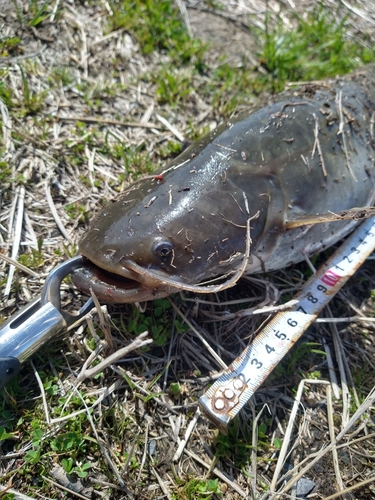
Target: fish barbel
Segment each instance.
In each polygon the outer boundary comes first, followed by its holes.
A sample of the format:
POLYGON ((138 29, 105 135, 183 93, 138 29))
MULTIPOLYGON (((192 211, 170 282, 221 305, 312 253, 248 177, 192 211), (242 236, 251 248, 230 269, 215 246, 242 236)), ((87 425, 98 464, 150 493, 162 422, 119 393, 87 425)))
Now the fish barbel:
POLYGON ((218 276, 225 276, 223 287, 233 285, 241 274, 276 270, 301 261, 306 257, 332 245, 349 233, 358 222, 354 220, 331 221, 318 214, 338 214, 356 207, 372 207, 375 199, 375 65, 367 65, 348 76, 300 85, 278 95, 269 104, 230 120, 188 148, 157 175, 134 183, 103 209, 79 242, 79 251, 87 260, 86 265, 73 273, 73 283, 86 294, 92 289, 100 300, 107 303, 138 302, 166 296, 179 290, 210 292, 219 286, 208 282, 218 276))

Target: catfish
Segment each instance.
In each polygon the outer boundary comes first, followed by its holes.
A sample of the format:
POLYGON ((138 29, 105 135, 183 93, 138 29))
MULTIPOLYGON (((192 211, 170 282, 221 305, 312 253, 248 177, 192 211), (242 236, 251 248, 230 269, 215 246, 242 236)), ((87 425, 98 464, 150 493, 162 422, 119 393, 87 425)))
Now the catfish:
POLYGON ((131 185, 99 213, 79 243, 79 253, 85 257, 85 265, 73 273, 73 281, 80 290, 89 294, 91 289, 101 302, 122 303, 147 301, 166 296, 180 290, 209 293, 233 286, 241 275, 278 270, 299 262, 333 245, 352 231, 362 217, 370 215, 375 198, 375 148, 374 133, 375 111, 375 65, 368 65, 346 76, 298 85, 274 97, 266 104, 229 120, 191 146, 159 172, 131 185))

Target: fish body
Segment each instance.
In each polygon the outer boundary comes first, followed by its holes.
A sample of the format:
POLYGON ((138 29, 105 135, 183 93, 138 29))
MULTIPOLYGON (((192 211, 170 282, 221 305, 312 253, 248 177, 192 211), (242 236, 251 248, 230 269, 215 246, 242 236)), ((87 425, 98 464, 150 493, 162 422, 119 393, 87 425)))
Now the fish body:
POLYGON ((78 288, 87 293, 91 288, 103 302, 137 302, 165 296, 180 289, 194 289, 195 285, 221 275, 230 275, 243 266, 247 244, 251 244, 245 272, 252 273, 276 270, 301 261, 308 256, 334 244, 352 230, 357 221, 326 222, 287 229, 289 222, 315 215, 374 205, 375 200, 374 133, 375 109, 375 65, 369 65, 345 77, 302 85, 278 95, 271 103, 230 120, 190 147, 154 177, 136 183, 128 188, 113 202, 107 205, 94 221, 79 243, 79 252, 88 259, 87 265, 74 273, 73 280, 78 288))

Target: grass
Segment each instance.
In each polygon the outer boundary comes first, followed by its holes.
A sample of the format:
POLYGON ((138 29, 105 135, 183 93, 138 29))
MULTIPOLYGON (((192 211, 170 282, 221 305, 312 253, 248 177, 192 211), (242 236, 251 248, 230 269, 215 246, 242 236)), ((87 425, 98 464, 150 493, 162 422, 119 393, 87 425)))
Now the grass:
POLYGON ((310 81, 347 73, 359 65, 368 63, 374 60, 375 50, 372 44, 365 39, 362 44, 347 38, 347 17, 339 18, 339 6, 332 10, 328 10, 324 7, 324 3, 320 1, 308 15, 305 20, 302 16, 295 15, 296 28, 286 32, 281 20, 276 28, 269 26, 269 17, 266 16, 265 31, 262 35, 264 43, 259 56, 262 63, 271 77, 272 86, 274 91, 281 91, 287 81, 310 81))
POLYGON ((222 498, 223 494, 219 484, 218 479, 199 480, 192 478, 179 490, 177 498, 184 500, 201 500, 210 499, 214 497, 218 498, 222 498))
POLYGON ((17 54, 17 49, 19 45, 21 42, 20 38, 16 37, 5 37, 0 40, 0 55, 3 57, 8 57, 11 55, 17 54))
MULTIPOLYGON (((364 63, 375 61, 374 45, 368 32, 352 31, 357 19, 329 9, 323 2, 306 14, 287 13, 291 28, 286 28, 282 17, 271 13, 257 19, 264 31, 249 23, 248 30, 256 48, 251 59, 246 52, 236 63, 225 53, 190 35, 175 2, 142 0, 61 4, 53 17, 54 2, 14 0, 16 18, 10 21, 8 33, 0 38, 0 56, 7 58, 0 69, 0 97, 11 119, 0 113, 0 130, 11 130, 11 146, 1 145, 0 171, 2 211, 0 226, 3 252, 9 254, 12 238, 7 226, 11 218, 14 187, 22 183, 26 189, 27 232, 35 233, 36 248, 20 247, 18 261, 40 273, 40 278, 30 278, 19 271, 12 286, 11 302, 2 306, 1 318, 14 314, 15 306, 40 293, 46 273, 72 253, 89 219, 128 184, 180 153, 181 143, 155 119, 155 110, 192 140, 235 112, 255 103, 258 97, 282 90, 288 81, 319 79, 345 73, 364 63), (50 185, 55 207, 74 244, 63 241, 44 195, 45 185, 50 185), (42 37, 55 37, 41 55, 42 37), (113 124, 112 120, 142 124, 138 127, 113 124), (37 57, 17 59, 29 53, 39 53, 37 57)), ((70 498, 69 494, 48 483, 53 465, 97 490, 97 496, 116 500, 126 494, 122 481, 135 498, 156 498, 163 494, 156 472, 174 500, 241 498, 232 488, 234 482, 250 495, 267 491, 290 412, 291 401, 301 378, 328 378, 327 370, 317 334, 299 343, 273 373, 252 403, 230 426, 226 437, 201 418, 186 448, 203 459, 207 467, 186 454, 174 465, 173 456, 195 411, 198 398, 207 387, 210 375, 221 368, 177 315, 167 298, 142 306, 110 308, 111 318, 103 325, 97 317, 43 347, 32 358, 47 400, 44 408, 30 362, 0 396, 0 440, 3 453, 16 453, 16 462, 2 460, 2 487, 11 482, 14 488, 31 497, 70 498), (75 387, 75 377, 90 356, 96 356, 95 364, 147 329, 154 341, 152 346, 130 353, 126 360, 75 387), (215 467, 231 478, 228 482, 215 476, 215 467), (255 459, 259 477, 253 487, 255 459)), ((228 365, 242 349, 248 337, 260 328, 265 316, 227 323, 208 320, 202 312, 213 313, 213 306, 200 303, 176 300, 228 365)), ((361 400, 368 394, 374 361, 373 330, 351 326, 342 333, 355 386, 361 400)), ((267 277, 263 283, 242 284, 220 297, 220 301, 248 297, 253 305, 267 299, 275 288, 281 293, 281 301, 293 295, 300 282, 308 276, 305 266, 267 277)), ((330 431, 323 409, 327 399, 324 391, 312 388, 305 401, 305 419, 323 433, 312 445, 319 448, 330 431), (308 405, 315 397, 316 407, 308 405)), ((347 286, 353 291, 351 300, 336 300, 335 309, 343 317, 352 314, 351 304, 363 296, 374 305, 372 267, 361 269, 362 280, 347 286)), ((70 284, 64 281, 62 293, 63 308, 78 307, 80 297, 70 284)), ((354 466, 363 474, 373 473, 371 464, 364 465, 353 455, 354 466)), ((225 5, 206 2, 219 18, 227 13, 225 5)), ((319 494, 329 496, 332 484, 323 483, 319 494)), ((336 427, 340 428, 342 407, 337 401, 336 427)), ((248 304, 217 307, 234 312, 248 304)), ((370 457, 374 450, 370 441, 362 445, 370 457)), ((0 282, 5 287, 7 268, 2 267, 0 282)), ((352 402, 351 415, 357 408, 352 402)))
POLYGON ((19 262, 30 269, 35 270, 39 268, 42 268, 44 264, 45 258, 42 251, 43 240, 41 239, 37 241, 37 249, 32 248, 30 253, 25 253, 19 256, 19 262))
POLYGON ((12 1, 17 18, 21 26, 37 27, 39 25, 49 17, 51 13, 51 9, 52 1, 48 0, 41 2, 38 0, 30 0, 24 4, 18 0, 12 0, 12 1))
POLYGON ((197 39, 192 39, 189 35, 186 28, 174 3, 169 0, 160 0, 156 2, 151 0, 119 0, 108 3, 113 14, 109 16, 108 31, 123 29, 130 31, 136 38, 143 54, 150 54, 155 51, 166 52, 174 62, 185 64, 193 61, 195 67, 201 67, 205 46, 197 39))

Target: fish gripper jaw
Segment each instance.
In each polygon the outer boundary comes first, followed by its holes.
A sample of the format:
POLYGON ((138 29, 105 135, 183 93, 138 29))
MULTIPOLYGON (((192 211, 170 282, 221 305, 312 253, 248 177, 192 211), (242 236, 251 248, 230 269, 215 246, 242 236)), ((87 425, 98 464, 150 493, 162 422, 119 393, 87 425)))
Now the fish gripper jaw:
POLYGON ((41 294, 11 317, 0 327, 0 389, 6 386, 20 370, 23 362, 33 354, 53 336, 64 330, 89 312, 94 305, 92 299, 88 300, 75 315, 61 310, 61 304, 60 289, 63 279, 76 269, 82 266, 83 260, 81 256, 77 256, 61 264, 51 271, 46 280, 41 294))

